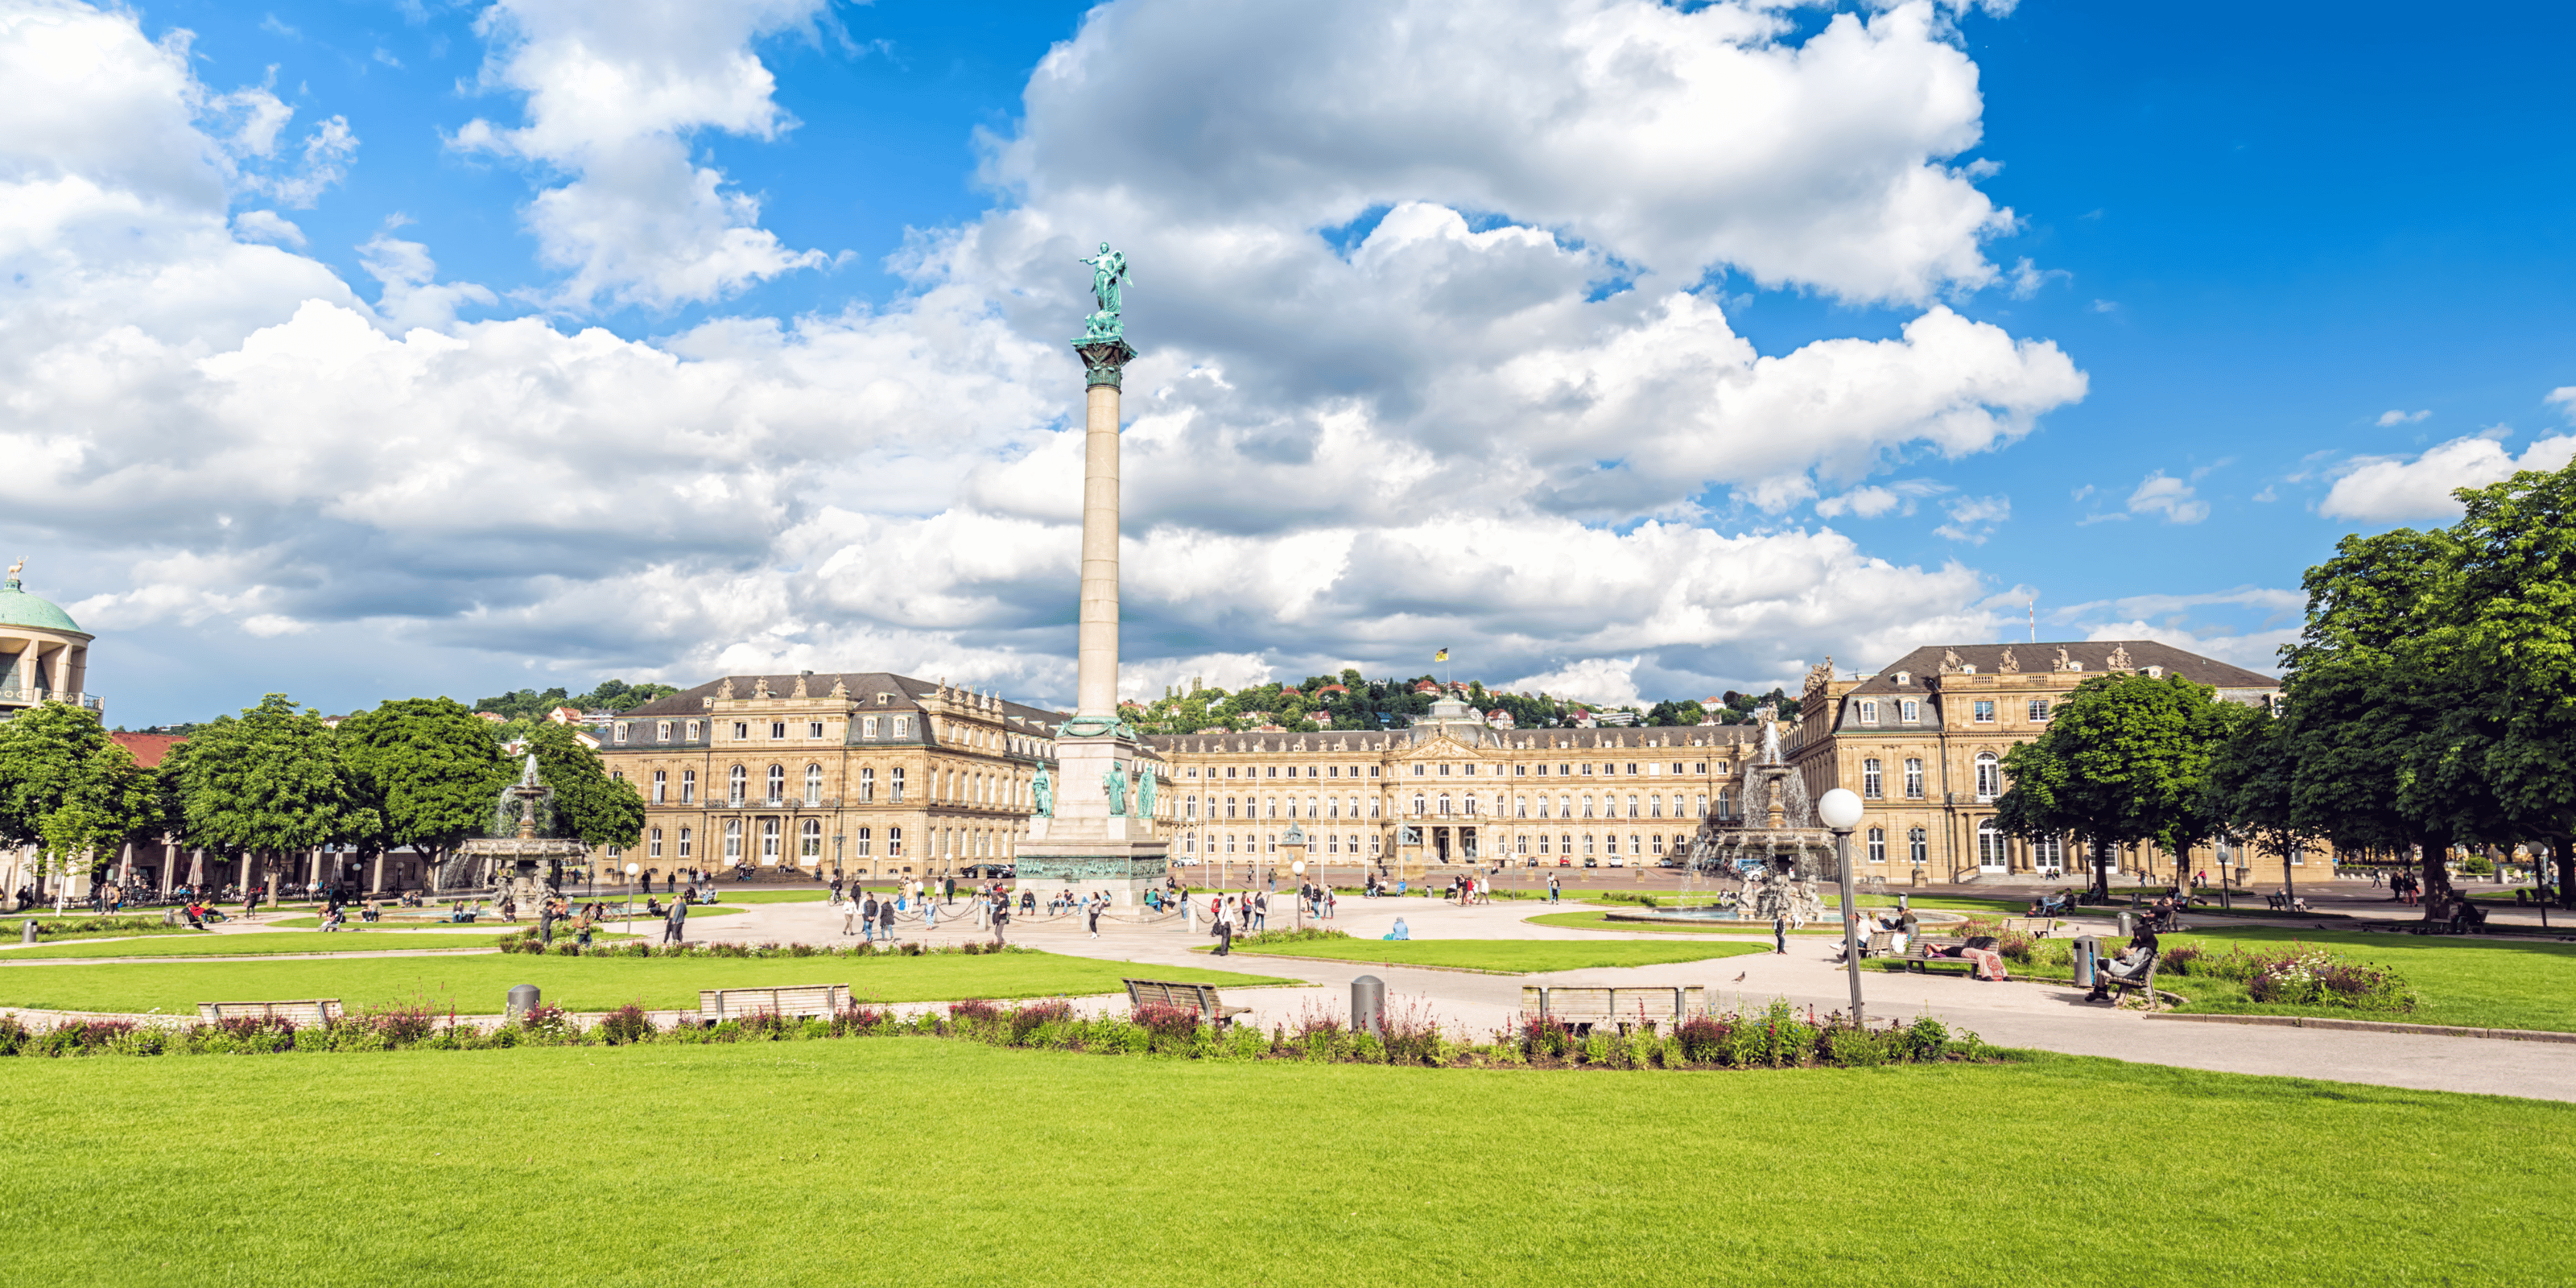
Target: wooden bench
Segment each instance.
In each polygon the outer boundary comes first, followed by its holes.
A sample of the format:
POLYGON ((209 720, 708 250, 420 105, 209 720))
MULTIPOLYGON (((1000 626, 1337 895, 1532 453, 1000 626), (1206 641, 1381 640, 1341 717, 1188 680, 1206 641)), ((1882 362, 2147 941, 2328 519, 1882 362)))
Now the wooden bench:
POLYGON ((1249 1006, 1225 1006, 1216 986, 1208 984, 1132 979, 1123 979, 1133 1008, 1154 1005, 1194 1011, 1208 1024, 1223 1028, 1235 1016, 1252 1012, 1249 1006))
POLYGON ((1891 955, 1894 951, 1894 940, 1897 932, 1881 930, 1872 932, 1867 935, 1860 948, 1860 956, 1864 958, 1891 955))
POLYGON ((705 1026, 764 1012, 793 1018, 816 1017, 828 1018, 852 1006, 851 987, 846 984, 700 990, 699 1022, 705 1026))
POLYGON ((2002 918, 2000 925, 2005 933, 2019 933, 2035 939, 2044 939, 2054 932, 2056 926, 2054 920, 2045 917, 2002 918))
POLYGON ((1673 1025, 1693 1016, 1705 1014, 1704 988, 1695 986, 1622 987, 1570 986, 1523 986, 1523 1014, 1568 1025, 1583 1033, 1593 1024, 1613 1023, 1624 1033, 1630 1025, 1646 1020, 1673 1025))
POLYGON ((1964 946, 1965 938, 1916 937, 1908 946, 1903 957, 1904 969, 1910 972, 1919 970, 1927 974, 1930 965, 1939 964, 1960 966, 1974 972, 1976 964, 1972 959, 1939 955, 1942 950, 1964 946))
POLYGON ((2306 912, 2310 910, 2304 897, 2287 896, 2277 893, 2265 895, 2267 909, 2306 912))
POLYGON ((2154 987, 2155 974, 2160 964, 2161 953, 2150 953, 2144 970, 2131 976, 2114 976, 2108 968, 2111 958, 2104 958, 2096 966, 2096 977, 2098 986, 2111 991, 2115 1003, 2132 991, 2143 991, 2148 1000, 2150 1010, 2158 1009, 2160 997, 2154 987))
POLYGON ((265 1002, 201 1002, 196 1005, 202 1022, 212 1023, 241 1018, 283 1018, 298 1027, 327 1027, 344 1017, 340 998, 265 1002))

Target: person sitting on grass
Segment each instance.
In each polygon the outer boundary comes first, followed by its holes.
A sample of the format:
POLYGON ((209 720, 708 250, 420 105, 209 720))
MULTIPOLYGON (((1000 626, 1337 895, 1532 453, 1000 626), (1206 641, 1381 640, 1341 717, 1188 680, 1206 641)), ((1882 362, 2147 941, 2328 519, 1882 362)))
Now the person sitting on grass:
POLYGON ((1410 935, 1409 926, 1403 917, 1398 917, 1395 922, 1390 932, 1382 938, 1392 941, 1410 941, 1410 935))

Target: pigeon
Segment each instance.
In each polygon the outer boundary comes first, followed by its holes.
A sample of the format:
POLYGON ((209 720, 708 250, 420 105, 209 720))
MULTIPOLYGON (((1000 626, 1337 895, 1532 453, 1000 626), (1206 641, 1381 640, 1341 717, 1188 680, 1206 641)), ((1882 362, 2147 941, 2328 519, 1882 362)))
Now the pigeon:
POLYGON ((1749 974, 1749 971, 1739 973, 1734 982, 1743 982, 1749 974))

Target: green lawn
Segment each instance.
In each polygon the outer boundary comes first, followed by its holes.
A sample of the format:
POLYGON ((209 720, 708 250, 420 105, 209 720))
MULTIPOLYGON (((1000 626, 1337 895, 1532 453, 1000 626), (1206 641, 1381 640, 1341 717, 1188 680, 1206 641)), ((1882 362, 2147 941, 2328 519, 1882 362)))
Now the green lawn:
POLYGON ((491 949, 500 937, 499 933, 456 934, 386 931, 320 933, 281 931, 217 935, 199 932, 187 938, 154 937, 135 940, 96 942, 0 950, 0 968, 5 968, 13 958, 117 958, 323 954, 447 948, 491 949))
POLYGON ((423 998, 465 1012, 500 1012, 509 988, 524 983, 540 986, 546 1003, 580 1011, 610 1010, 633 1000, 655 1010, 697 1006, 699 989, 848 982, 858 999, 886 1002, 1116 993, 1125 975, 1246 986, 1284 982, 1273 978, 1193 968, 1138 965, 1040 953, 864 958, 577 958, 501 955, 0 967, 0 1006, 121 1012, 190 1011, 201 1000, 249 1001, 336 997, 351 1007, 423 998))
POLYGON ((2576 1162, 2576 1106, 2229 1075, 2059 1057, 2018 1065, 1747 1073, 1543 1073, 1167 1060, 1008 1050, 929 1039, 865 1039, 774 1044, 255 1057, 6 1061, 0 1099, 0 1208, 43 1239, 6 1281, 173 1285, 498 1283, 552 1285, 1081 1282, 1108 1284, 1553 1285, 1565 1283, 2004 1285, 2536 1284, 2564 1279, 2564 1253, 2531 1224, 2576 1162), (1976 1201, 1896 1201, 1882 1158, 1811 1149, 1796 1167, 1725 1167, 1716 1203, 1710 1165, 1776 1151, 1781 1123, 1822 1141, 1884 1137, 1891 1121, 1973 1175, 1976 1201), (656 1163, 597 1131, 604 1106, 655 1138, 682 1122, 678 1148, 656 1163), (2190 1220, 2071 1216, 2095 1195, 2142 1192, 2190 1220), (295 1130, 228 1130, 245 1104, 296 1106, 295 1130), (391 1104, 404 1116, 397 1140, 367 1129, 391 1104), (494 1237, 529 1230, 580 1231, 580 1237, 494 1237), (187 1123, 209 1125, 191 1145, 171 1133, 187 1123), (1146 1133, 1181 1112, 1192 1130, 1146 1133), (930 1124, 938 1143, 894 1146, 930 1124))
MULTIPOLYGON (((43 935, 39 942, 47 944, 69 943, 104 938, 118 938, 197 935, 204 933, 188 926, 164 927, 155 925, 147 928, 107 931, 56 932, 43 935)), ((0 949, 18 945, 20 933, 13 924, 0 923, 0 949)))
MULTIPOLYGON (((2351 958, 2392 967, 2420 993, 2424 1002, 2413 1014, 2361 1016, 2429 1024, 2576 1031, 2576 943, 2465 940, 2451 937, 2254 927, 2164 937, 2167 944, 2200 942, 2220 951, 2231 945, 2282 946, 2295 942, 2328 947, 2351 958)), ((2242 1013, 2296 1013, 2353 1017, 2355 1012, 2329 1009, 2276 1007, 2253 1002, 2235 982, 2159 975, 2159 987, 2193 998, 2193 1010, 2242 1013)))
POLYGON ((1264 948, 1237 947, 1238 955, 1288 956, 1405 965, 1447 966, 1511 973, 1532 973, 1594 968, 1635 966, 1719 958, 1768 950, 1768 943, 1705 941, 1700 942, 1491 940, 1428 940, 1328 939, 1279 944, 1264 948))

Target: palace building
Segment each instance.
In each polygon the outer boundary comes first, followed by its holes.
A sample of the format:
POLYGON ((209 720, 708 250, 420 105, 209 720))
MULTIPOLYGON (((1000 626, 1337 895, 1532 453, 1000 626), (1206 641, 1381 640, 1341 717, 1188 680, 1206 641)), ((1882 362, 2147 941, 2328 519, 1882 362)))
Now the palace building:
POLYGON ((1146 741, 1165 761, 1179 812, 1166 821, 1175 863, 1273 864, 1302 840, 1303 857, 1328 864, 1371 864, 1401 870, 1442 863, 1612 867, 1680 863, 1702 816, 1733 813, 1732 785, 1749 730, 1708 726, 1592 730, 1499 728, 1455 695, 1444 695, 1423 718, 1397 730, 1237 733, 1152 737, 1146 741))
MULTIPOLYGON (((2268 706, 2281 691, 2275 678, 2151 641, 2085 642, 1932 646, 1916 649, 1874 674, 1837 677, 1829 661, 1808 675, 1797 721, 1783 733, 1789 762, 1800 769, 1811 799, 1834 787, 1851 788, 1865 801, 1865 823, 1852 842, 1856 873, 1944 882, 2061 869, 2071 874, 2090 868, 2076 838, 2017 839, 2003 835, 1995 821, 1996 802, 2009 785, 2001 766, 2005 752, 2044 733, 2056 707, 2084 680, 2104 674, 2178 675, 2216 689, 2219 700, 2268 706)), ((2186 872, 2229 870, 2238 881, 2272 885, 2284 879, 2280 858, 2224 841, 2186 856, 2186 872)), ((2115 859, 2114 870, 2164 880, 2176 874, 2174 858, 2146 845, 2115 859)), ((2292 856, 2291 876, 2330 874, 2322 854, 2292 856)))
POLYGON ((606 854, 603 878, 633 863, 643 873, 785 869, 826 877, 842 872, 880 877, 958 872, 972 865, 1008 862, 1026 829, 1033 780, 1050 764, 1061 714, 934 682, 885 673, 729 676, 634 708, 609 722, 600 754, 613 774, 633 783, 647 804, 643 838, 634 852, 606 854))

